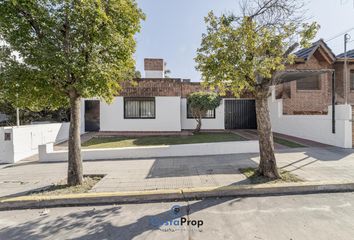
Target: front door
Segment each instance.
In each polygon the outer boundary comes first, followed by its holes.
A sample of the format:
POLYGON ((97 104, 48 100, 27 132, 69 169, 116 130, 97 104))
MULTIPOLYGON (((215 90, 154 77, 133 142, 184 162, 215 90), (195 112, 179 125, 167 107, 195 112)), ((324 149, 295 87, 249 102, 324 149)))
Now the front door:
POLYGON ((255 100, 238 99, 236 100, 225 100, 225 129, 255 129, 257 128, 256 117, 255 100))
POLYGON ((88 132, 96 132, 100 130, 100 101, 98 100, 85 100, 85 131, 88 132))

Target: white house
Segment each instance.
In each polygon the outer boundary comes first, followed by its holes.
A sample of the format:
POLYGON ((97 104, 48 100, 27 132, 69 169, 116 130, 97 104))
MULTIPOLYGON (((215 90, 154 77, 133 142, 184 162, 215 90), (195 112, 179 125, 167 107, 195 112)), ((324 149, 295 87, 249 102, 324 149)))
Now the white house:
MULTIPOLYGON (((196 122, 193 118, 188 110, 187 101, 187 97, 190 93, 204 90, 199 82, 191 82, 187 80, 172 78, 164 78, 164 63, 163 59, 145 59, 144 63, 145 69, 145 78, 136 79, 136 85, 128 83, 124 83, 123 89, 119 96, 115 97, 113 103, 108 104, 103 101, 92 99, 85 99, 82 103, 82 131, 125 132, 178 132, 196 128, 196 122)), ((240 128, 256 128, 255 104, 253 99, 244 99, 224 98, 219 107, 208 112, 202 121, 202 129, 207 130, 218 130, 240 128)))

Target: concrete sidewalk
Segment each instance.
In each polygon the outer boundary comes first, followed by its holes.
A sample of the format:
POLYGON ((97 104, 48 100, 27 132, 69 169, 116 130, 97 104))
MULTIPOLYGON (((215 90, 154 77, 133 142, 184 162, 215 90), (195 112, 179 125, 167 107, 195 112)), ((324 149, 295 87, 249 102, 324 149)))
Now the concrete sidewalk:
MULTIPOLYGON (((258 154, 239 154, 233 155, 189 157, 127 160, 119 160, 84 162, 84 174, 104 174, 105 176, 90 192, 98 192, 143 191, 148 190, 178 189, 212 187, 235 186, 249 183, 247 179, 239 172, 239 168, 256 167, 258 163, 258 154)), ((350 149, 341 149, 333 147, 327 148, 302 148, 277 150, 278 167, 291 172, 310 182, 329 181, 349 181, 354 182, 354 151, 350 149)), ((40 163, 31 161, 12 165, 0 165, 0 197, 22 195, 26 192, 56 183, 65 178, 67 169, 67 163, 40 163)))

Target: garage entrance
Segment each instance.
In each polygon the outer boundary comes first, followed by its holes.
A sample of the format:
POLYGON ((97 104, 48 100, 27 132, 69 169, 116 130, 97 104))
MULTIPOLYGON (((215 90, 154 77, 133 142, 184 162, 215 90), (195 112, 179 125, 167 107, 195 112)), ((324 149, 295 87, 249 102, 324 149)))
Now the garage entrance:
POLYGON ((256 117, 255 100, 245 99, 237 99, 233 100, 225 100, 225 129, 256 129, 257 127, 256 117))

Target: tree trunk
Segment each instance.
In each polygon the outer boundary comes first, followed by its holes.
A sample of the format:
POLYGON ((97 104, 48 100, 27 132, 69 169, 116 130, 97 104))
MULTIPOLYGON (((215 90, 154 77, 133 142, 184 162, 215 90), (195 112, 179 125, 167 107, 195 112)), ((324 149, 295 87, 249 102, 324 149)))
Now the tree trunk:
POLYGON ((80 97, 75 90, 70 90, 69 94, 70 100, 70 108, 71 106, 70 119, 69 137, 68 146, 68 173, 67 182, 69 186, 79 185, 83 183, 83 169, 81 155, 81 150, 80 127, 80 97))
POLYGON ((260 157, 260 163, 258 168, 258 172, 262 175, 269 178, 280 178, 277 167, 274 151, 273 134, 272 134, 268 103, 269 87, 258 87, 256 94, 256 101, 257 123, 257 129, 259 137, 260 157))
POLYGON ((199 133, 201 129, 202 122, 201 118, 197 117, 199 118, 196 118, 197 123, 196 130, 195 128, 194 133, 199 133))

